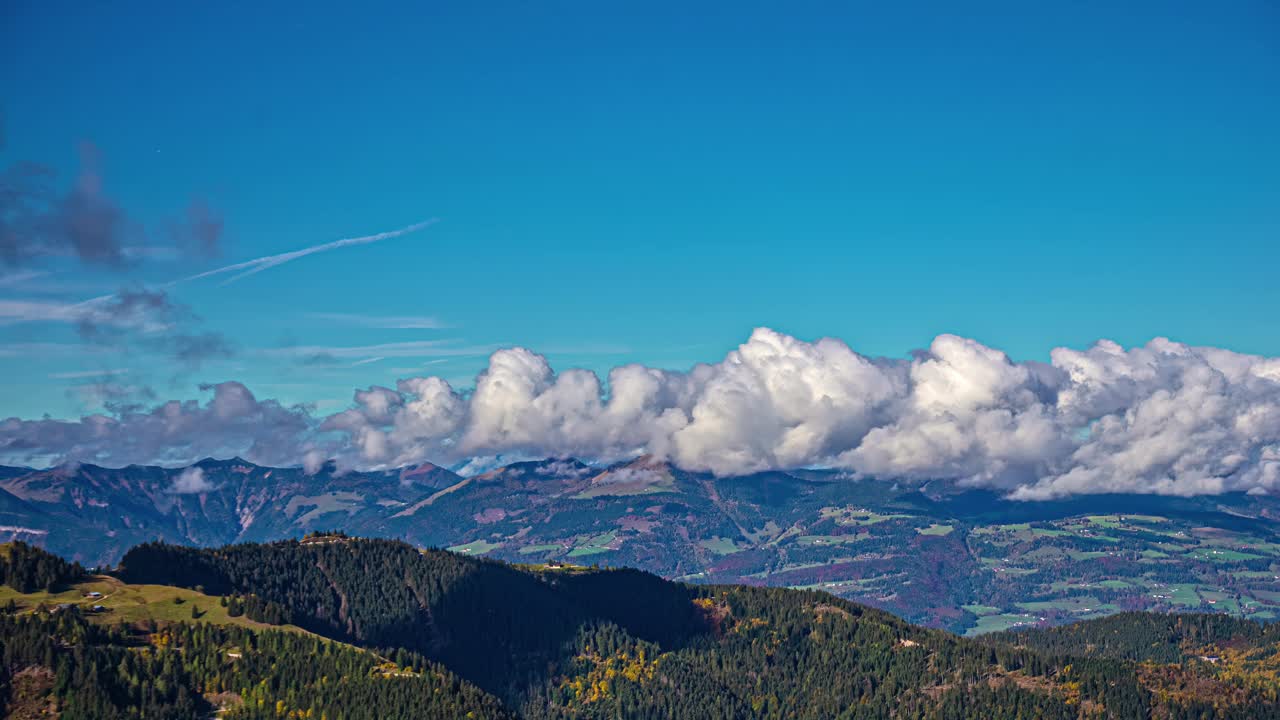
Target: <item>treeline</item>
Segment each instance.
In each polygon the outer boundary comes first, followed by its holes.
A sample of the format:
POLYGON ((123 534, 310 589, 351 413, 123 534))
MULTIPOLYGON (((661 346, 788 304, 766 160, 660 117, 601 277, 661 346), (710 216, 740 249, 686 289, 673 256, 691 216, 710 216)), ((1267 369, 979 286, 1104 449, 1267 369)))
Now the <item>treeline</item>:
POLYGON ((254 632, 239 628, 201 624, 174 624, 152 632, 146 640, 120 627, 95 627, 73 610, 51 616, 40 614, 0 618, 0 704, 4 716, 54 703, 62 720, 112 720, 116 718, 204 719, 220 708, 228 720, 291 719, 367 720, 425 718, 511 718, 494 698, 421 656, 400 652, 397 665, 368 652, 305 635, 280 631, 254 632))
MULTIPOLYGON (((819 592, 734 586, 687 586, 634 570, 530 569, 387 541, 324 536, 325 542, 291 542, 200 550, 152 543, 129 551, 119 572, 129 582, 186 586, 222 596, 230 614, 287 623, 368 648, 364 652, 289 633, 173 625, 152 634, 154 649, 135 653, 142 664, 166 656, 170 664, 112 670, 126 690, 110 690, 115 707, 184 706, 206 697, 234 697, 244 702, 228 711, 286 717, 357 701, 388 709, 373 716, 396 717, 404 697, 384 680, 431 676, 458 685, 436 685, 442 698, 459 693, 472 705, 494 696, 526 717, 544 720, 639 718, 992 718, 1137 718, 1280 717, 1271 655, 1254 657, 1234 675, 1206 662, 1184 662, 1186 648, 1223 642, 1280 650, 1280 630, 1219 615, 1154 616, 1134 613, 1053 630, 1012 633, 976 641, 912 625, 894 616, 819 592), (312 655, 338 648, 357 654, 342 665, 305 667, 312 655), (1167 663, 1159 675, 1142 663, 1167 663)), ((123 636, 86 646, 122 648, 130 639, 123 636)), ((54 654, 75 652, 71 638, 54 654)))
POLYGON ((995 633, 984 637, 982 642, 1011 644, 1029 647, 1048 654, 1075 657, 1110 657, 1140 662, 1179 663, 1188 658, 1187 650, 1214 645, 1254 646, 1280 643, 1280 624, 1266 624, 1215 613, 1188 613, 1166 614, 1128 612, 1080 623, 1049 628, 1027 629, 995 633))
POLYGON ((1006 646, 986 647, 940 631, 917 628, 889 615, 818 593, 769 588, 709 587, 698 601, 716 621, 716 632, 666 654, 606 624, 585 629, 574 642, 574 662, 526 702, 522 711, 529 718, 768 718, 992 718, 1078 718, 1082 696, 1107 709, 1112 718, 1148 718, 1153 698, 1141 689, 1131 667, 1114 661, 1084 661, 1068 669, 1035 652, 1006 646))
POLYGON ((85 575, 85 570, 77 563, 70 563, 60 557, 35 546, 19 541, 15 541, 0 547, 0 582, 22 593, 29 593, 39 590, 54 591, 67 584, 80 579, 85 575))
POLYGON ((267 624, 278 625, 290 624, 292 620, 292 611, 281 604, 264 600, 253 594, 243 595, 236 594, 229 596, 221 596, 220 604, 227 608, 228 616, 233 618, 243 616, 255 621, 267 624))
MULTIPOLYGON (((354 540, 321 544, 292 542, 240 545, 211 550, 152 543, 133 548, 121 562, 121 577, 130 582, 200 587, 204 592, 257 599, 271 608, 280 607, 278 618, 320 634, 369 647, 400 647, 426 655, 485 688, 509 698, 517 698, 526 688, 540 684, 582 624, 597 618, 613 622, 639 638, 673 648, 706 628, 690 589, 635 570, 533 574, 502 563, 469 558, 438 550, 420 551, 399 541, 354 540)), ((245 605, 246 616, 256 619, 245 605)))

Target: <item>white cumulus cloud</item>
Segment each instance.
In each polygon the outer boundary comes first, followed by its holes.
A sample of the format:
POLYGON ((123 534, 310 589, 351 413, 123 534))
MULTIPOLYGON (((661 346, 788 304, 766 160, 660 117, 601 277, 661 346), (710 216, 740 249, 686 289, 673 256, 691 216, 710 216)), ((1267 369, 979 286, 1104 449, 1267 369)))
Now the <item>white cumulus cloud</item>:
POLYGON ((200 494, 212 491, 216 488, 205 476, 203 469, 198 466, 190 466, 183 470, 174 481, 169 489, 170 494, 200 494))
POLYGON ((908 359, 867 358, 835 338, 807 342, 763 327, 719 361, 676 372, 632 364, 615 367, 605 379, 581 368, 556 372, 544 356, 522 347, 497 350, 471 389, 457 389, 440 377, 425 375, 356 391, 350 408, 322 417, 255 397, 239 383, 218 384, 209 403, 174 402, 117 416, 97 415, 74 421, 8 419, 0 424, 0 455, 105 462, 168 462, 234 450, 257 462, 317 464, 330 456, 346 467, 390 468, 428 461, 485 468, 500 458, 572 457, 605 461, 648 454, 690 470, 729 475, 771 469, 824 466, 878 479, 935 478, 1000 489, 1015 498, 1037 500, 1086 493, 1133 492, 1183 495, 1280 491, 1280 360, 1158 339, 1128 350, 1104 339, 1086 350, 1055 349, 1049 363, 1014 362, 999 350, 959 336, 942 335, 908 359))

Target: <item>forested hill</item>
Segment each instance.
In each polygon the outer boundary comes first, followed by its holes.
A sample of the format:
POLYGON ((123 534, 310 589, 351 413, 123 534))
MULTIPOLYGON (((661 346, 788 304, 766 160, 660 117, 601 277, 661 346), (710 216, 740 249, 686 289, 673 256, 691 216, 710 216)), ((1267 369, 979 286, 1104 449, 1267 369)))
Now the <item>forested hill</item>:
POLYGON ((256 631, 208 624, 180 623, 152 629, 144 636, 127 626, 94 624, 77 610, 0 617, 0 635, 5 661, 0 670, 0 707, 8 718, 59 718, 63 720, 112 720, 119 718, 208 719, 220 705, 226 710, 215 717, 237 718, 389 720, 473 718, 477 720, 502 720, 514 716, 495 698, 422 657, 401 652, 395 660, 311 636, 277 630, 256 631))
MULTIPOLYGON (((1267 649, 1269 655, 1280 649, 1280 623, 1262 624, 1215 614, 1179 614, 1123 613, 1092 621, 1065 626, 996 633, 985 638, 992 642, 1024 646, 1059 655, 1118 658, 1142 662, 1179 663, 1208 656, 1217 657, 1237 651, 1267 649)), ((1280 669, 1280 657, 1274 665, 1280 669)))
MULTIPOLYGON (((227 718, 501 717, 552 718, 1243 718, 1280 717, 1276 663, 1280 646, 1275 630, 1251 622, 1132 614, 1055 631, 970 639, 912 625, 889 614, 817 592, 755 587, 683 585, 637 571, 552 565, 516 566, 393 542, 322 535, 299 541, 200 549, 149 543, 129 551, 114 577, 78 577, 73 566, 42 590, 0 588, 10 599, 1 625, 3 697, 11 713, 58 707, 64 717, 206 717, 216 707, 227 718), (171 599, 139 621, 138 608, 116 604, 128 592, 171 599), (90 587, 105 588, 105 596, 51 609, 47 599, 86 595, 90 587), (164 616, 182 596, 212 609, 164 616)), ((55 567, 39 550, 28 548, 10 558, 55 567)))
POLYGON ((292 623, 322 635, 372 647, 400 647, 429 655, 492 691, 509 695, 544 679, 548 659, 590 622, 609 623, 636 640, 675 648, 706 632, 705 614, 694 602, 694 589, 635 570, 527 572, 503 563, 470 558, 441 550, 420 551, 399 541, 351 539, 331 536, 302 541, 239 545, 211 550, 156 544, 142 545, 128 552, 121 564, 119 576, 129 582, 201 588, 211 594, 241 596, 281 622, 292 623))

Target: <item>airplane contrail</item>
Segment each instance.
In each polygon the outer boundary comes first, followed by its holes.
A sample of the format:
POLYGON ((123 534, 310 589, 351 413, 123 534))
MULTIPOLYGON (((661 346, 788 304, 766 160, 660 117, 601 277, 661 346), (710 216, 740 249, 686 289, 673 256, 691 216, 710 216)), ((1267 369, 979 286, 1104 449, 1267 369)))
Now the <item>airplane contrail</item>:
MULTIPOLYGON (((218 268, 170 281, 159 287, 167 289, 183 283, 231 272, 240 272, 221 283, 221 287, 254 274, 310 255, 350 246, 368 244, 405 235, 422 229, 439 222, 437 217, 399 229, 366 236, 342 239, 294 251, 262 257, 218 268)), ((89 299, 76 304, 72 308, 77 311, 84 311, 98 306, 117 296, 113 293, 89 299)))
POLYGON ((175 280, 168 283, 165 287, 231 272, 238 272, 220 284, 224 286, 254 274, 310 255, 350 246, 368 244, 405 235, 425 228, 439 221, 434 218, 396 230, 365 236, 342 239, 294 251, 267 256, 222 267, 175 280))

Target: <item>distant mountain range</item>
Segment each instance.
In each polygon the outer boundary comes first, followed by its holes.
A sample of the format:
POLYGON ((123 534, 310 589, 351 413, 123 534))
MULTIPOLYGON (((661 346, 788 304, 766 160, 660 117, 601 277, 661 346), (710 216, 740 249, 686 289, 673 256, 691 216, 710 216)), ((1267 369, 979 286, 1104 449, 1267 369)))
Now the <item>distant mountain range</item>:
POLYGON ((1009 501, 990 491, 968 489, 943 481, 902 483, 848 478, 834 471, 804 470, 718 478, 645 458, 600 468, 566 458, 519 462, 467 479, 433 464, 376 472, 338 472, 330 465, 310 474, 300 468, 270 468, 235 459, 202 461, 186 468, 80 466, 42 470, 0 467, 0 538, 25 540, 87 565, 114 565, 129 547, 152 540, 203 546, 297 538, 316 530, 333 530, 521 562, 552 561, 634 567, 685 581, 818 588, 893 612, 915 622, 962 632, 982 632, 1026 625, 1049 625, 1127 610, 1207 610, 1269 620, 1280 614, 1280 503, 1268 496, 1233 494, 1192 498, 1103 494, 1035 503, 1009 501))

